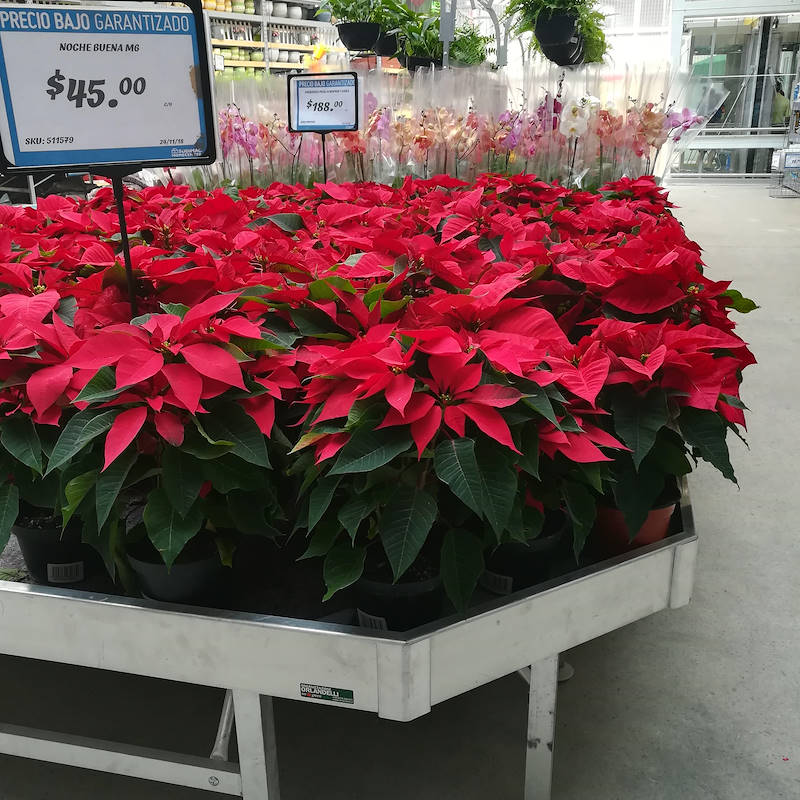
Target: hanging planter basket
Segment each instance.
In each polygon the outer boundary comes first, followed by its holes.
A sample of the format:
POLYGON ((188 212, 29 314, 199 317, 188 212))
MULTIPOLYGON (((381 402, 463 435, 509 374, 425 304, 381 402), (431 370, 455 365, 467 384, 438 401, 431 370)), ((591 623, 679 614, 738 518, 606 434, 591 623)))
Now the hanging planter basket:
POLYGON ((378 41, 381 31, 379 23, 363 22, 349 22, 337 24, 337 29, 341 42, 350 52, 372 51, 378 41))
POLYGON ((559 45, 540 45, 542 53, 551 61, 561 67, 577 66, 584 63, 584 56, 585 50, 584 43, 584 39, 582 35, 578 35, 577 41, 559 45))
POLYGON ((576 15, 566 14, 554 14, 546 18, 540 14, 535 24, 535 33, 537 40, 541 46, 550 45, 565 45, 575 40, 578 34, 577 29, 578 19, 576 15))
POLYGON ((442 60, 424 56, 405 56, 400 62, 412 73, 419 69, 426 69, 431 67, 438 68, 442 68, 442 60))
POLYGON ((378 55, 384 57, 392 57, 397 54, 399 47, 398 39, 396 34, 389 34, 382 31, 377 41, 374 46, 374 52, 378 55))
POLYGON ((564 14, 556 14, 545 18, 540 15, 535 27, 535 33, 537 41, 543 54, 546 58, 559 66, 575 66, 583 63, 584 53, 584 39, 577 29, 578 18, 574 15, 564 14))

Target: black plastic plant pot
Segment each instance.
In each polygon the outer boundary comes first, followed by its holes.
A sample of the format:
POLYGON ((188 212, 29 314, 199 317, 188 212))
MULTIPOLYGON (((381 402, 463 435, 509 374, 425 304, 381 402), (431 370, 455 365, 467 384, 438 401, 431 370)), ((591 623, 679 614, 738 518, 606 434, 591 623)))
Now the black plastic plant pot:
POLYGON ((377 42, 381 32, 379 23, 363 22, 349 22, 336 25, 340 39, 347 50, 352 52, 363 51, 372 51, 377 42))
POLYGON ((399 47, 398 39, 396 34, 389 34, 382 32, 374 46, 374 52, 378 55, 384 57, 392 57, 397 54, 399 47))
POLYGON ((442 67, 442 60, 429 57, 407 56, 405 65, 409 72, 414 72, 419 69, 426 69, 431 67, 438 68, 442 67))
POLYGON ((560 67, 578 66, 584 63, 584 37, 579 35, 577 41, 564 44, 545 45, 541 43, 541 51, 546 58, 560 67))
POLYGON ((497 594, 506 595, 533 586, 550 578, 553 565, 559 561, 570 542, 569 532, 570 528, 567 518, 561 511, 548 515, 543 530, 539 536, 526 542, 510 542, 499 545, 488 557, 485 571, 479 581, 484 588, 497 594))
POLYGON ((441 576, 437 576, 425 580, 395 584, 363 578, 356 583, 357 609, 360 626, 376 629, 405 631, 434 620, 441 616, 443 596, 441 576))
POLYGON ((166 602, 208 605, 221 601, 226 590, 225 569, 212 542, 196 542, 192 540, 169 569, 156 550, 147 541, 129 548, 128 561, 138 580, 140 590, 145 597, 166 602))
POLYGON ((81 528, 77 525, 68 525, 66 531, 62 531, 59 519, 55 517, 33 519, 20 519, 12 529, 18 541, 26 567, 32 579, 37 583, 56 586, 80 583, 96 571, 98 557, 90 547, 81 542, 81 528))
POLYGON ((564 45, 575 39, 578 19, 577 15, 561 13, 548 16, 540 14, 536 21, 535 32, 537 40, 541 46, 552 45, 564 45))

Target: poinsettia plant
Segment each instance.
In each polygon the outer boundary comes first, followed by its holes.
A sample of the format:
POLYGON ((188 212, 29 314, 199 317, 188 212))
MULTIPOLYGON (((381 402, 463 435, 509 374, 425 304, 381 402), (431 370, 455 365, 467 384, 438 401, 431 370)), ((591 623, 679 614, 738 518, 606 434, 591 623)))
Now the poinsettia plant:
POLYGON ((726 283, 706 278, 698 246, 689 240, 653 179, 621 180, 594 194, 519 176, 481 175, 473 184, 446 177, 404 181, 400 187, 344 184, 203 192, 180 186, 150 188, 126 197, 139 316, 132 320, 111 193, 102 190, 90 202, 46 197, 36 209, 0 207, 0 433, 4 481, 0 485, 0 546, 15 520, 19 498, 41 497, 65 519, 78 519, 111 568, 128 538, 146 534, 170 565, 197 531, 212 529, 227 557, 236 532, 276 535, 282 517, 309 536, 307 556, 321 556, 329 595, 356 580, 371 557, 388 560, 392 580, 400 580, 419 557, 440 563, 446 589, 457 607, 467 604, 487 550, 507 541, 526 541, 538 534, 548 510, 564 510, 572 521, 574 551, 579 555, 594 524, 596 502, 615 500, 634 530, 655 496, 704 457, 733 479, 725 436, 745 426, 738 385, 753 357, 736 332, 730 313, 755 307, 726 283))

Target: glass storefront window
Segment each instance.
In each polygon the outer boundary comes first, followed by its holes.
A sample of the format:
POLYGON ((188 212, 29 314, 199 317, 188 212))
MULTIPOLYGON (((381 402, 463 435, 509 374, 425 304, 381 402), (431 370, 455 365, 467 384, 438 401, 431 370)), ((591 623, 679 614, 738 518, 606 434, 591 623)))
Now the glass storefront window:
POLYGON ((709 82, 728 91, 728 97, 703 134, 692 143, 692 149, 677 153, 673 173, 713 173, 722 175, 765 174, 770 171, 771 151, 783 146, 788 127, 791 90, 797 81, 798 55, 800 48, 800 18, 797 14, 772 16, 699 18, 685 20, 684 33, 690 37, 688 55, 690 72, 703 86, 709 82))

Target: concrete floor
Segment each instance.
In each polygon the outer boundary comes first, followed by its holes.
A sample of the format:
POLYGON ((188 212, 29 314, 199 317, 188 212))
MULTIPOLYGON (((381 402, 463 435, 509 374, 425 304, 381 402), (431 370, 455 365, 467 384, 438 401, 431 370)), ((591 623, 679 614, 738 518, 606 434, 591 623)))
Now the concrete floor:
MULTIPOLYGON (((769 199, 766 185, 747 187, 678 187, 672 193, 691 236, 704 246, 711 276, 734 279, 736 287, 759 302, 762 310, 741 319, 740 332, 751 344, 761 364, 748 369, 743 397, 751 409, 750 453, 734 441, 732 448, 741 490, 702 467, 691 482, 701 549, 695 599, 688 609, 664 612, 570 652, 577 675, 560 689, 553 800, 775 800, 800 798, 800 560, 797 471, 800 328, 800 201, 769 199)), ((283 800, 400 800, 520 800, 527 687, 514 675, 437 707, 430 715, 406 726, 346 710, 279 701, 276 706, 283 800)), ((0 657, 0 719, 207 755, 222 695, 215 691, 0 657)), ((218 796, 0 756, 0 800, 196 800, 218 796)))

